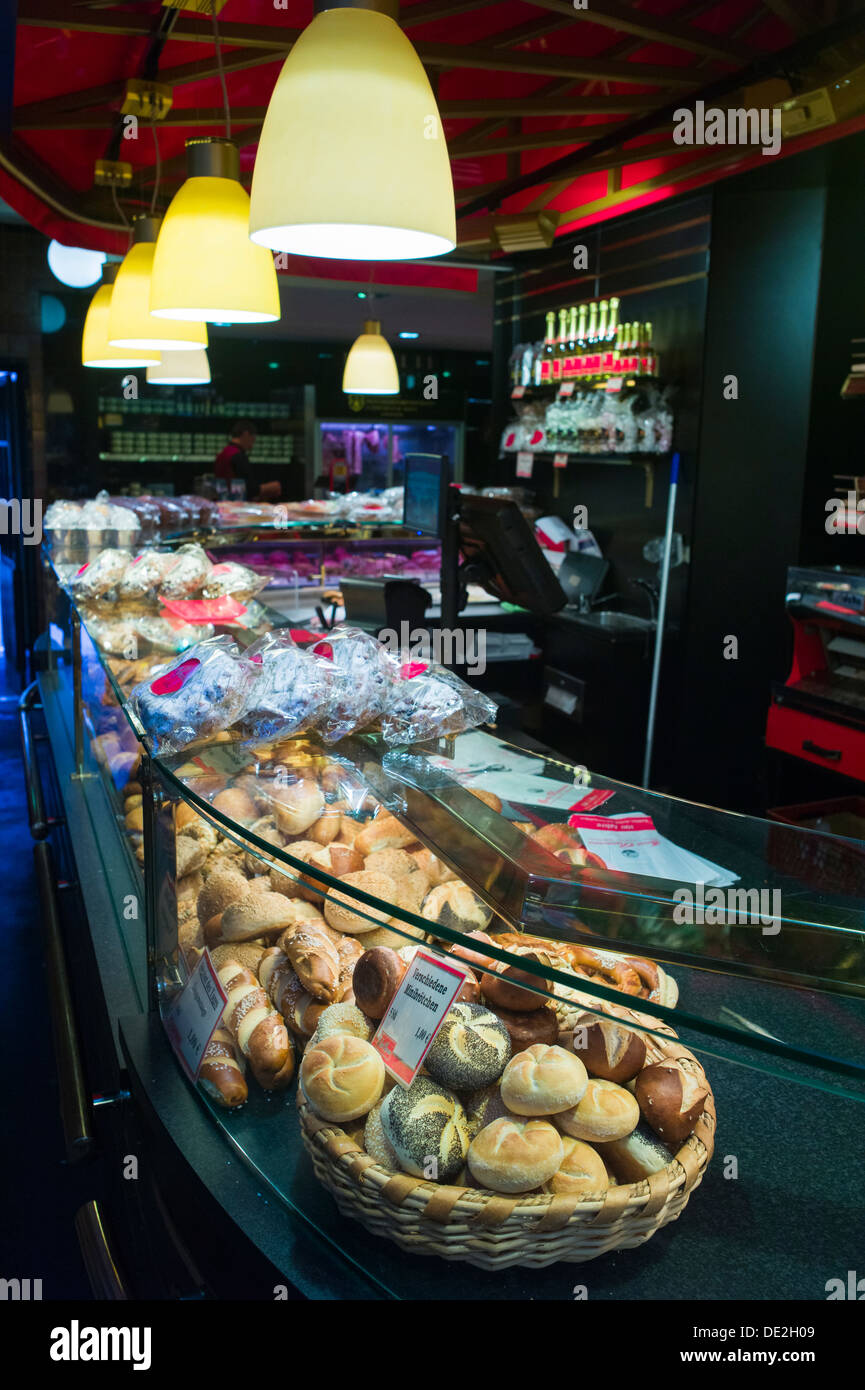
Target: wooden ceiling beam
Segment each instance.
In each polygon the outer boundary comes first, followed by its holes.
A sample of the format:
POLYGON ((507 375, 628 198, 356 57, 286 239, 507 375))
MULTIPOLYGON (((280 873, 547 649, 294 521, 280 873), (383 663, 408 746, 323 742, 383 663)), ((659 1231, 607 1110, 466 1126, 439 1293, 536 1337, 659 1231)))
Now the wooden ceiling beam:
POLYGON ((675 17, 662 18, 637 9, 621 0, 592 0, 586 9, 574 10, 572 0, 527 0, 533 6, 564 15, 570 13, 571 17, 581 22, 601 25, 639 38, 646 42, 663 43, 734 64, 744 63, 756 56, 751 48, 734 40, 701 30, 675 17))
POLYGON ((483 8, 491 8, 494 4, 498 4, 500 0, 419 0, 419 3, 401 7, 400 18, 401 27, 408 29, 466 12, 483 8))
MULTIPOLYGON (((468 144, 460 138, 448 142, 449 153, 453 157, 471 154, 480 157, 545 148, 580 145, 612 132, 619 123, 613 122, 583 127, 577 127, 510 134, 496 139, 468 144)), ((502 123, 494 122, 496 126, 502 123)))
POLYGON ((650 110, 653 104, 651 95, 635 96, 606 95, 600 94, 589 98, 575 97, 529 97, 510 99, 453 99, 440 102, 439 110, 443 119, 485 119, 496 116, 505 119, 516 116, 571 116, 591 114, 638 114, 650 110))
POLYGON ((439 44, 420 42, 414 46, 424 64, 455 69, 472 69, 531 74, 549 77, 567 77, 574 81, 598 79, 643 85, 687 88, 694 84, 688 68, 653 64, 619 63, 602 58, 582 58, 578 55, 558 55, 547 53, 533 53, 527 50, 509 53, 491 46, 439 44))
MULTIPOLYGON (((106 107, 22 119, 16 112, 14 123, 15 131, 38 130, 77 130, 104 129, 110 126, 116 117, 117 112, 106 107)), ((173 108, 158 124, 158 129, 197 128, 217 125, 222 126, 225 122, 225 111, 223 106, 208 108, 173 108)), ((260 128, 266 112, 266 107, 232 107, 231 112, 232 129, 255 124, 260 128)))

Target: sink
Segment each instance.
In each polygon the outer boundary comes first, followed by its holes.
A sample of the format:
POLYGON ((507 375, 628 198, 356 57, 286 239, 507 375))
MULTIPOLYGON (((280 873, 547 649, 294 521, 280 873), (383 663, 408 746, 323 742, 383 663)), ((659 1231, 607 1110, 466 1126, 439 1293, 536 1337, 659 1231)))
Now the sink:
POLYGON ((574 620, 579 623, 604 630, 621 633, 639 633, 654 632, 656 624, 654 620, 646 617, 608 610, 574 615, 574 620))

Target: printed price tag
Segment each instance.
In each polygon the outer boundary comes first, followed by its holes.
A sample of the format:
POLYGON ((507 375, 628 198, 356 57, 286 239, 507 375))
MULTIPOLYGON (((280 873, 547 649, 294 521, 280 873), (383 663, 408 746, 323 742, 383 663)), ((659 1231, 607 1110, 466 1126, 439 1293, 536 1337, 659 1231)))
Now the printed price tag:
POLYGON ((605 384, 605 391, 608 393, 616 393, 621 391, 623 386, 623 380, 622 376, 611 376, 605 384))
POLYGON ((404 1088, 411 1085, 438 1030, 467 977, 468 969, 419 949, 412 961, 372 1041, 382 1057, 387 1070, 404 1088))
POLYGON ((571 396, 574 392, 576 383, 572 380, 565 381, 560 385, 558 395, 560 399, 571 396))
MULTIPOLYGON (((571 812, 579 811, 584 814, 595 809, 610 799, 616 794, 613 790, 606 790, 596 789, 589 792, 570 807, 571 812)), ((568 823, 571 828, 576 828, 576 824, 569 819, 568 823)))
POLYGON ((564 468, 567 466, 568 458, 568 454, 562 452, 554 454, 553 463, 554 468, 564 468))
POLYGON ((194 1082, 197 1078, 205 1050, 221 1020, 227 997, 220 984, 212 963, 209 951, 205 949, 203 956, 193 971, 164 1021, 167 1034, 174 1050, 184 1069, 194 1082))
POLYGON ((513 388, 511 394, 511 399, 520 399, 525 396, 526 387, 523 385, 518 385, 513 388))
POLYGON ((532 477, 534 457, 532 453, 527 451, 519 451, 516 457, 516 476, 521 477, 532 477))

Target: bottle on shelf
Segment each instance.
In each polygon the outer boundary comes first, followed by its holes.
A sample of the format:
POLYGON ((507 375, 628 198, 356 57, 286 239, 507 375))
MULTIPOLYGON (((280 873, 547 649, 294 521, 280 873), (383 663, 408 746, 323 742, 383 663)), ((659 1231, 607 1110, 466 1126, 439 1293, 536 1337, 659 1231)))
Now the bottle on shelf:
POLYGON ((578 352, 582 353, 585 351, 587 335, 587 322, 588 306, 585 302, 579 305, 578 312, 577 341, 578 352))
POLYGON ((598 305, 597 301, 592 301, 589 307, 589 317, 588 328, 586 338, 586 345, 590 350, 595 346, 597 339, 597 327, 598 305))
POLYGON ((597 336, 596 340, 599 345, 606 343, 607 333, 607 320, 609 304, 607 300, 601 300, 599 306, 598 313, 597 336))
POLYGON ((620 301, 619 297, 611 297, 609 301, 609 311, 606 329, 606 339, 612 346, 617 340, 617 334, 619 326, 617 317, 620 301))
POLYGON ((559 310, 558 321, 558 331, 555 348, 555 354, 553 358, 553 381, 562 381, 564 361, 567 351, 568 315, 567 307, 559 310))
POLYGON ((556 349, 556 318, 555 311, 551 310, 545 314, 546 324, 546 332, 543 344, 543 357, 541 367, 540 378, 543 383, 553 380, 552 364, 556 349))

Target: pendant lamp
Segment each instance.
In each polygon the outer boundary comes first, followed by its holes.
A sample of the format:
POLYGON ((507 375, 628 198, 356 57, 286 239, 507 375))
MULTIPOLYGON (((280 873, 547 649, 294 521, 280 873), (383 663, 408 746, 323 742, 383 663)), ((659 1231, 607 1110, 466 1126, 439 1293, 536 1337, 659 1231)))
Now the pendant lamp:
MULTIPOLYGON (((109 323, 109 341, 112 346, 157 351, 208 346, 206 324, 186 321, 155 319, 150 312, 150 285, 155 247, 161 219, 146 215, 133 222, 133 243, 119 269, 112 294, 109 323)), ((226 274, 230 274, 230 267, 226 267, 226 274)))
POLYGON ((398 5, 394 0, 316 0, 316 16, 293 46, 277 80, 261 133, 251 189, 250 239, 274 250, 320 257, 373 260, 396 260, 440 255, 452 250, 456 242, 454 193, 447 150, 436 101, 421 62, 397 23, 398 5))
POLYGON ((82 362, 85 367, 104 368, 135 368, 160 364, 160 352, 118 348, 108 345, 108 326, 113 287, 119 267, 118 263, 103 264, 102 281, 91 300, 85 319, 82 341, 82 362))
POLYGON ((249 197, 239 180, 240 166, 237 146, 228 139, 210 138, 186 141, 188 177, 170 203, 160 229, 153 260, 149 310, 156 318, 228 323, 255 323, 277 320, 280 316, 278 283, 272 255, 264 246, 258 246, 249 241, 249 197))
POLYGON ((358 336, 349 352, 344 371, 342 389, 346 394, 369 395, 399 394, 399 378, 397 366, 392 350, 382 335, 380 321, 370 320, 365 323, 363 333, 358 336))
POLYGON ((211 380, 211 376, 207 352, 201 348, 172 351, 163 351, 161 363, 147 369, 146 379, 149 385, 193 385, 208 384, 211 380))

